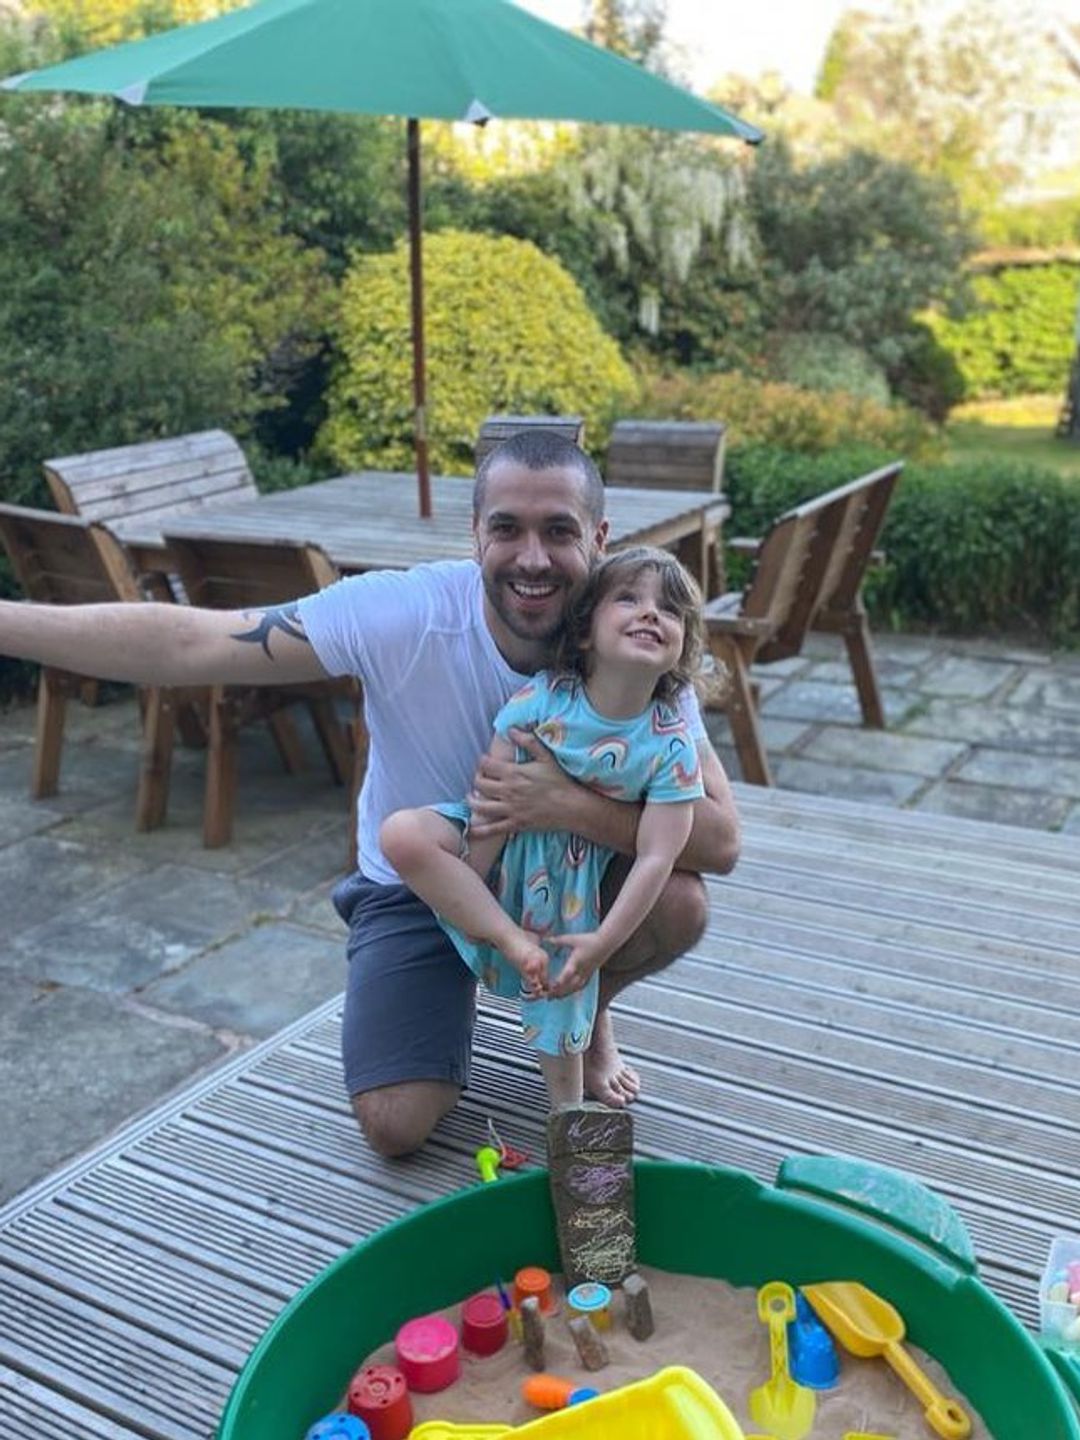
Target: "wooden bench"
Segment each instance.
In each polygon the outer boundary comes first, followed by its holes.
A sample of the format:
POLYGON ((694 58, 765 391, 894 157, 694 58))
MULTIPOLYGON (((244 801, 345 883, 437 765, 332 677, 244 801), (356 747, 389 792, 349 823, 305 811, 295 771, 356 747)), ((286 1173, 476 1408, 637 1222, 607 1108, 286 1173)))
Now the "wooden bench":
POLYGON ((223 430, 212 430, 44 461, 44 473, 55 503, 61 512, 107 522, 138 515, 148 519, 171 516, 259 495, 244 454, 236 440, 223 430))
POLYGON ((896 484, 904 466, 896 462, 802 504, 780 516, 761 541, 734 542, 739 548, 754 547, 754 570, 747 588, 712 600, 705 607, 707 637, 712 656, 727 670, 728 692, 724 700, 744 778, 756 784, 773 784, 758 721, 756 699, 749 673, 751 665, 789 658, 800 653, 808 630, 815 628, 841 634, 847 647, 865 725, 883 729, 885 718, 873 663, 869 630, 861 589, 896 484))
POLYGON ((583 446, 585 429, 584 418, 579 416, 523 415, 491 415, 483 422, 475 446, 475 460, 477 467, 491 450, 513 435, 525 430, 537 429, 549 431, 579 446, 583 446))
MULTIPOLYGON (((620 487, 706 491, 721 497, 726 426, 720 422, 690 422, 633 419, 618 421, 613 428, 605 465, 605 483, 620 487)), ((708 597, 723 590, 724 570, 720 537, 727 506, 719 504, 705 519, 705 557, 680 555, 695 571, 702 570, 703 589, 708 597)))
MULTIPOLYGON (((344 678, 276 686, 212 686, 209 699, 208 750, 203 829, 204 844, 210 849, 230 842, 236 789, 236 740, 240 728, 253 720, 268 719, 282 759, 290 773, 303 769, 303 755, 286 708, 299 700, 306 705, 336 782, 347 787, 351 822, 355 820, 355 805, 366 758, 365 732, 361 720, 359 682, 344 678), (343 699, 351 709, 347 726, 338 718, 337 705, 343 699)), ((283 605, 332 584, 340 577, 337 569, 317 545, 285 540, 229 540, 211 536, 165 534, 191 604, 216 609, 258 610, 283 605)))

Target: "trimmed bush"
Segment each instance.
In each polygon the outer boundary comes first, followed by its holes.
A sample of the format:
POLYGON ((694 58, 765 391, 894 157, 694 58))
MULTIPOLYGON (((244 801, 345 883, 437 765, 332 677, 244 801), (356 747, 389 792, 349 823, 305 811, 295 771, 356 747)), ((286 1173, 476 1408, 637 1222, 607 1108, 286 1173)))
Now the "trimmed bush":
MULTIPOLYGON (((602 446, 613 408, 629 405, 636 390, 634 378, 614 341, 603 332, 572 277, 528 241, 445 231, 425 239, 425 299, 430 459, 435 470, 472 470, 474 445, 482 421, 492 412, 584 414, 590 444, 602 446)), ((329 392, 329 417, 319 435, 319 449, 343 466, 406 467, 413 462, 412 357, 406 248, 401 246, 389 254, 357 257, 343 284, 339 358, 329 392)))
POLYGON ((833 334, 817 332, 791 332, 773 337, 770 371, 774 379, 814 391, 840 392, 888 405, 892 397, 884 370, 862 349, 833 334))
MULTIPOLYGON (((924 626, 956 632, 1028 632, 1056 640, 1075 638, 1080 631, 1080 487, 1049 470, 1002 462, 976 465, 909 465, 897 487, 882 536, 887 565, 870 577, 865 594, 874 622, 898 628, 924 626)), ((725 485, 734 508, 729 533, 760 534, 789 507, 903 455, 871 447, 844 450, 818 457, 785 453, 770 447, 745 447, 729 456, 725 485)))
POLYGON ((779 382, 762 382, 737 373, 696 374, 684 371, 668 375, 649 375, 644 379, 636 413, 658 419, 723 420, 728 426, 728 444, 760 443, 803 454, 819 455, 843 445, 860 444, 880 445, 897 454, 935 459, 942 446, 937 431, 911 409, 899 403, 885 404, 842 392, 822 393, 779 382))
POLYGON ((953 358, 963 381, 963 397, 969 399, 1064 391, 1074 346, 1074 318, 1080 281, 1080 267, 1065 263, 1013 268, 975 278, 972 288, 980 309, 963 320, 952 320, 934 314, 927 319, 940 343, 953 358))

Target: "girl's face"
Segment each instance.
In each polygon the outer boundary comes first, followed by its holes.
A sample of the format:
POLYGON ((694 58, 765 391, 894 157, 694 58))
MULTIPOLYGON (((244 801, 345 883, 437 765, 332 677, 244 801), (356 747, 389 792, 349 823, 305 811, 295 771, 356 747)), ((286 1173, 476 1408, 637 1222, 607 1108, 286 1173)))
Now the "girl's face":
POLYGON ((685 637, 684 621, 673 604, 664 598, 661 577, 655 569, 646 566, 636 575, 619 581, 600 599, 594 612, 587 648, 592 669, 599 662, 647 669, 658 677, 675 667, 681 655, 685 637))

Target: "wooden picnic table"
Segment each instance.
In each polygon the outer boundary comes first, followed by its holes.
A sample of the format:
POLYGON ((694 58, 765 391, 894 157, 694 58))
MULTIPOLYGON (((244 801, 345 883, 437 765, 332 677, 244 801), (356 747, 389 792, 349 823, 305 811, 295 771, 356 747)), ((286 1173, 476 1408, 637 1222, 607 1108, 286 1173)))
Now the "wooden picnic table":
MULTIPOLYGON (((472 553, 472 482, 460 477, 432 477, 433 515, 425 520, 417 514, 415 477, 409 473, 364 471, 225 505, 197 509, 186 515, 170 515, 165 521, 135 515, 112 521, 112 527, 132 552, 139 568, 148 573, 170 567, 163 525, 175 536, 198 534, 241 541, 286 538, 319 544, 342 572, 351 573, 384 568, 403 569, 427 561, 468 558, 472 553)), ((674 548, 706 588, 709 584, 707 546, 709 530, 730 513, 725 499, 709 492, 607 487, 606 502, 612 547, 641 543, 674 548)))

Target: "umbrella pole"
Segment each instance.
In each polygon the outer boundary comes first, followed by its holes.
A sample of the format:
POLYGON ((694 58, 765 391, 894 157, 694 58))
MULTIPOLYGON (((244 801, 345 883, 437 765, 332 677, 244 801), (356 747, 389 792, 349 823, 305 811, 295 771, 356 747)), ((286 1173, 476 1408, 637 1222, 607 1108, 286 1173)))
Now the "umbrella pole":
POLYGON ((432 514, 427 441, 426 408, 423 280, 422 267, 422 197, 419 119, 409 118, 407 122, 409 235, 410 239, 410 271, 412 318, 414 411, 414 437, 419 494, 419 515, 428 519, 432 514))

